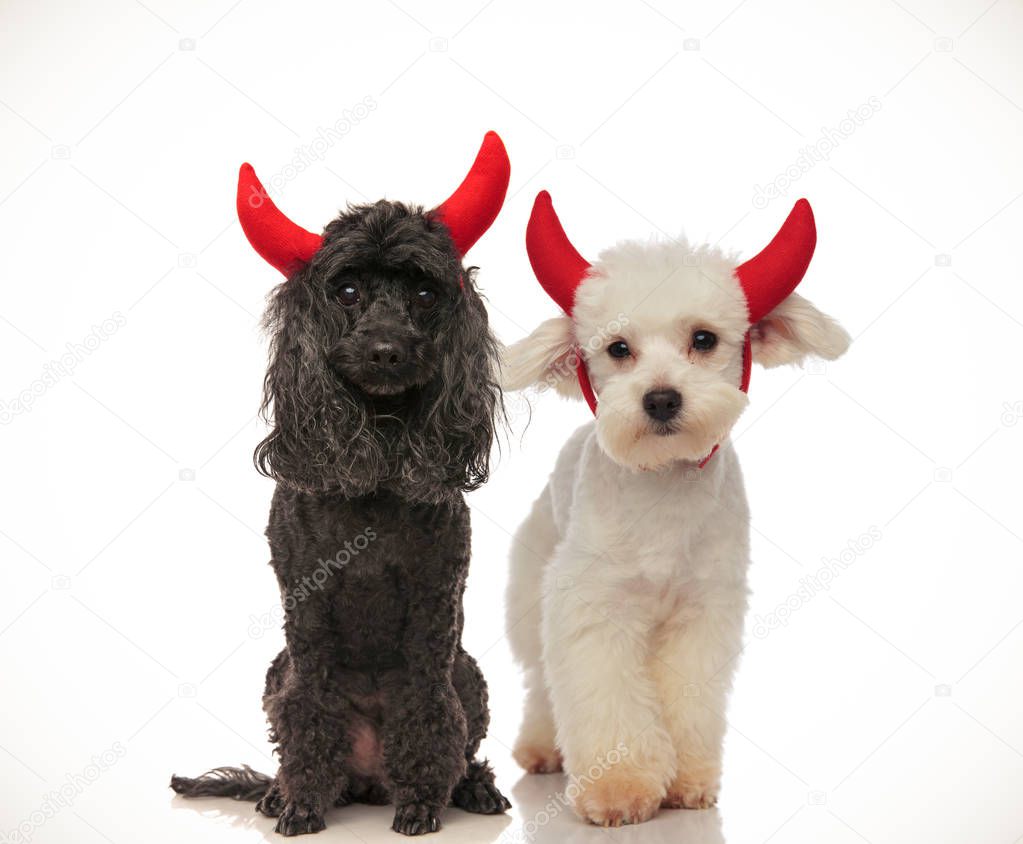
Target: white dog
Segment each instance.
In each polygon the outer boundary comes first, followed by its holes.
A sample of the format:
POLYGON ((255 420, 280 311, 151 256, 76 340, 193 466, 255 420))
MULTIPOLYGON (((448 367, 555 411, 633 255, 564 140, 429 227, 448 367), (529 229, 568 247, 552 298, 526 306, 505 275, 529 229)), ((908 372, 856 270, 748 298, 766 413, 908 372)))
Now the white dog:
POLYGON ((548 320, 506 352, 503 377, 506 390, 546 384, 569 396, 587 397, 597 414, 564 445, 549 482, 515 537, 507 602, 507 627, 514 654, 524 670, 527 693, 523 724, 513 755, 529 773, 567 770, 569 795, 581 817, 601 825, 642 822, 662 807, 704 808, 715 804, 720 782, 726 698, 742 643, 749 559, 749 515, 739 464, 727 435, 745 407, 751 359, 766 367, 800 362, 809 354, 832 360, 845 352, 850 338, 840 326, 792 291, 806 270, 816 239, 811 206, 801 199, 769 247, 740 266, 716 248, 676 242, 624 243, 607 250, 592 267, 570 246, 545 192, 538 195, 526 241, 537 278, 568 315, 548 320))

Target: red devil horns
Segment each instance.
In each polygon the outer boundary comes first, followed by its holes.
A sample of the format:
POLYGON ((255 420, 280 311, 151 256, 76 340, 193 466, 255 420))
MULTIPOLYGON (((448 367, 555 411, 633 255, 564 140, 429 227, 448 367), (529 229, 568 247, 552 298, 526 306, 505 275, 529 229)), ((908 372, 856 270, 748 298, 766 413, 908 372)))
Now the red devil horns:
MULTIPOLYGON (((496 133, 487 132, 470 172, 451 196, 430 214, 446 225, 459 255, 464 255, 491 225, 501 208, 509 182, 510 165, 504 145, 496 133)), ((258 179, 251 165, 246 163, 240 168, 237 197, 237 212, 243 231, 258 254, 288 277, 309 262, 322 243, 322 238, 293 223, 274 204, 258 179)))
POLYGON ((469 173, 450 197, 433 211, 432 215, 444 223, 448 229, 459 255, 464 255, 486 231, 494 221, 502 206, 510 179, 510 163, 503 143, 495 132, 491 131, 486 134, 469 173))
POLYGON ((571 244, 553 208, 551 197, 547 191, 541 191, 536 197, 526 231, 526 244, 528 256, 535 275, 543 288, 566 313, 572 314, 575 292, 590 266, 571 244))
POLYGON ((322 238, 295 224, 278 209, 264 189, 250 164, 246 163, 240 167, 237 197, 237 212, 243 231, 257 253, 286 276, 290 275, 309 261, 320 246, 322 238))
POLYGON ((745 295, 751 324, 757 323, 793 292, 804 276, 815 249, 816 235, 814 216, 809 202, 805 199, 799 199, 776 235, 762 251, 738 267, 735 271, 745 295))
MULTIPOLYGON (((815 249, 816 233, 813 212, 807 200, 799 199, 773 240, 758 254, 738 267, 735 272, 746 297, 751 324, 758 322, 790 294, 803 278, 815 249)), ((590 266, 570 243, 554 210, 550 196, 545 190, 537 195, 527 228, 526 239, 527 250, 533 270, 542 287, 567 314, 572 312, 576 290, 590 266)))

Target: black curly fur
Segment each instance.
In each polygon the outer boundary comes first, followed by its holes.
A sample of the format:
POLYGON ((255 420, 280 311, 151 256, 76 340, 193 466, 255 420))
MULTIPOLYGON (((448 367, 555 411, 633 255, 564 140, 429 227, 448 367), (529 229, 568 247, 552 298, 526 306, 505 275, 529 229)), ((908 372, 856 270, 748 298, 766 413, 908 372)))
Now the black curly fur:
POLYGON ((319 831, 328 807, 355 802, 395 803, 394 829, 407 835, 436 831, 441 810, 450 803, 471 812, 498 813, 510 806, 495 786, 492 770, 474 758, 488 725, 486 684, 476 663, 461 647, 462 598, 469 561, 470 520, 462 493, 484 483, 501 399, 496 381, 496 347, 471 270, 464 271, 445 227, 419 208, 384 201, 348 209, 326 227, 323 244, 310 263, 273 292, 265 319, 272 346, 262 408, 274 427, 253 456, 258 469, 276 481, 267 534, 284 605, 286 646, 268 670, 264 702, 281 765, 274 779, 247 769, 218 768, 196 779, 173 777, 170 787, 187 796, 213 795, 258 800, 257 811, 277 819, 277 832, 288 835, 319 831), (379 340, 399 346, 407 360, 394 365, 373 364, 369 350, 379 340), (349 284, 360 290, 359 302, 346 307, 338 294, 349 284), (419 291, 427 288, 436 300, 431 308, 420 307, 419 291))

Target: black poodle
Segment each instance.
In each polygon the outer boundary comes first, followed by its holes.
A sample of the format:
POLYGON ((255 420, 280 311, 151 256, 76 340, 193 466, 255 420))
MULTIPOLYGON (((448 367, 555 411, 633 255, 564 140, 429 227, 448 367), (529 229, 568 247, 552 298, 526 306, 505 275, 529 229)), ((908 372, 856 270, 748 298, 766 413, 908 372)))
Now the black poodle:
POLYGON ((442 810, 450 804, 475 813, 500 813, 509 808, 487 763, 474 758, 488 725, 487 688, 477 663, 462 649, 463 595, 470 554, 470 520, 463 493, 484 484, 501 396, 496 380, 496 347, 471 269, 462 268, 462 255, 494 220, 508 183, 508 160, 498 137, 489 133, 467 179, 448 201, 433 211, 388 201, 348 208, 318 237, 295 226, 275 208, 246 164, 239 181, 239 216, 255 249, 289 277, 272 295, 264 323, 273 341, 262 409, 274 426, 253 457, 259 471, 276 481, 267 534, 285 611, 285 647, 269 668, 263 702, 281 764, 274 779, 246 768, 218 768, 195 779, 174 776, 170 785, 178 794, 258 800, 257 811, 277 819, 276 831, 287 836, 323 830, 326 809, 355 801, 396 805, 393 830, 409 835, 437 831, 442 810))

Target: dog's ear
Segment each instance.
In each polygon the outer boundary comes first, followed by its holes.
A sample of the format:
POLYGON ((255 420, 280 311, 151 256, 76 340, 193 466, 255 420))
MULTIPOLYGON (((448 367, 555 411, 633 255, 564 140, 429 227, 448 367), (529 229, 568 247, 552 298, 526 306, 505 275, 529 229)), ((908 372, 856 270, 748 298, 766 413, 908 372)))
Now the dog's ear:
POLYGON ((488 479, 490 454, 498 418, 503 416, 503 406, 498 376, 498 345, 490 329, 485 306, 475 286, 475 269, 467 272, 455 311, 443 334, 442 345, 444 352, 435 394, 431 393, 423 417, 416 422, 415 440, 404 446, 417 466, 407 474, 436 479, 440 486, 456 485, 466 492, 476 489, 488 479))
POLYGON ((521 390, 533 385, 539 385, 543 388, 553 388, 561 395, 568 398, 583 398, 576 374, 579 354, 575 339, 573 321, 567 316, 563 315, 544 321, 527 337, 504 349, 502 355, 502 387, 510 391, 521 390))
POLYGON ((270 359, 264 383, 262 414, 272 426, 271 432, 256 448, 253 460, 260 473, 284 485, 312 493, 339 488, 354 496, 373 490, 388 464, 380 440, 364 432, 370 431, 365 406, 333 376, 323 357, 332 340, 327 334, 337 332, 326 307, 326 297, 310 280, 312 269, 307 267, 276 289, 270 298, 263 323, 270 340, 270 359))
POLYGON ((753 360, 766 368, 787 364, 796 364, 811 356, 832 360, 837 359, 846 351, 851 341, 849 334, 832 318, 818 310, 812 303, 793 292, 779 305, 751 328, 751 339, 753 360))

